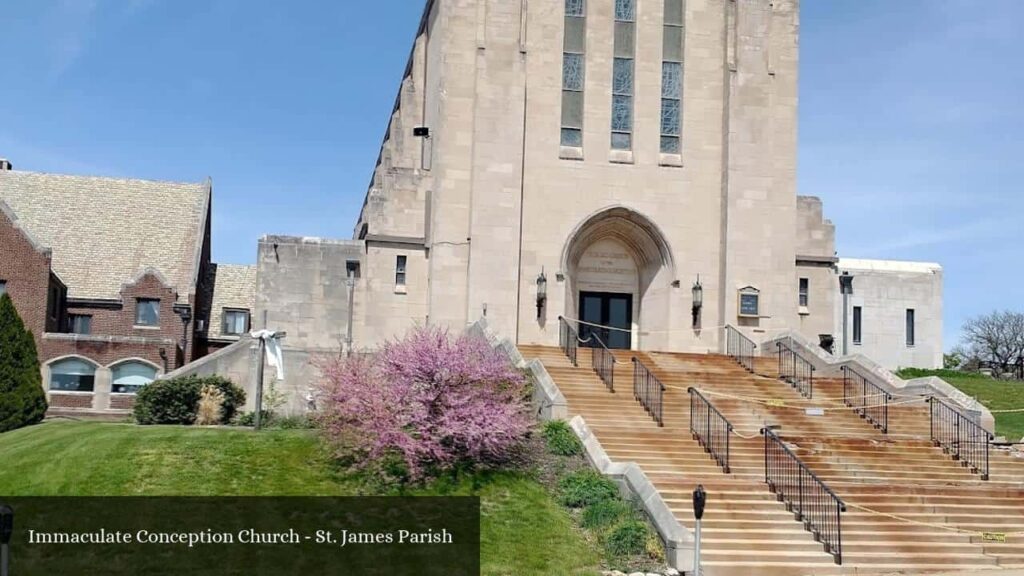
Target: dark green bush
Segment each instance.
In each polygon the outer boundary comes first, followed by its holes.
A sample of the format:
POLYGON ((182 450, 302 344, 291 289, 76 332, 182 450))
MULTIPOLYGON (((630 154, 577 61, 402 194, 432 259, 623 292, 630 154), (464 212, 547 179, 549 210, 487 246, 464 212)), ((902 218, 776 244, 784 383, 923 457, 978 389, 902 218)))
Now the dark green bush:
POLYGON ((615 483, 593 470, 588 469, 575 472, 563 478, 559 483, 561 503, 569 508, 578 508, 588 506, 600 501, 618 498, 618 491, 615 483))
POLYGON ((549 452, 557 455, 566 456, 573 456, 581 454, 584 451, 582 445, 572 428, 564 420, 553 420, 544 424, 542 434, 546 442, 549 452))
POLYGON ((190 376, 166 380, 157 380, 142 388, 137 394, 134 409, 135 420, 140 424, 191 424, 195 421, 199 402, 203 388, 209 385, 218 389, 225 395, 222 407, 222 422, 229 422, 234 416, 237 410, 245 401, 245 392, 229 380, 215 375, 203 377, 190 376))
POLYGON ((647 525, 643 522, 638 520, 629 520, 613 528, 608 534, 605 541, 605 549, 611 556, 630 556, 644 553, 647 548, 647 542, 649 534, 647 525))
POLYGON ((582 515, 582 524, 585 528, 592 529, 599 529, 614 525, 623 519, 632 517, 635 511, 629 503, 618 499, 608 499, 596 502, 587 506, 582 515))
POLYGON ((37 352, 33 335, 25 326, 17 312, 9 295, 5 293, 0 296, 0 432, 14 429, 36 423, 42 420, 48 407, 42 384, 37 352))

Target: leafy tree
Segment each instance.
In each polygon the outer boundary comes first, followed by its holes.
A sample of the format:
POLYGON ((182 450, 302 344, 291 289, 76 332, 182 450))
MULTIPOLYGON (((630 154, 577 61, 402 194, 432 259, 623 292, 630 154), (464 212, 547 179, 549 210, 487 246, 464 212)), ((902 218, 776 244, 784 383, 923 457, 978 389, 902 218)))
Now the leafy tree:
POLYGON ((42 385, 37 351, 33 335, 25 326, 17 312, 9 295, 5 293, 0 298, 0 432, 6 431, 36 423, 42 420, 48 407, 42 385))
POLYGON ((974 357, 990 367, 999 375, 1008 372, 1024 354, 1024 314, 1010 311, 997 311, 968 320, 963 327, 963 342, 968 348, 968 357, 974 357))

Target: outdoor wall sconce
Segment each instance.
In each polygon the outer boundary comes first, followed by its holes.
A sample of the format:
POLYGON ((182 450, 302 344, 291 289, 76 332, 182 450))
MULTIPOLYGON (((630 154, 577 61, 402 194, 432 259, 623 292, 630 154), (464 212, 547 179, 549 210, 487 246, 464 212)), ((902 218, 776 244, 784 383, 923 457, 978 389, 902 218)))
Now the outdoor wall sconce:
POLYGON ((536 280, 537 290, 536 296, 537 314, 537 319, 541 318, 543 308, 546 302, 547 294, 546 295, 547 285, 547 280, 542 267, 542 271, 536 280))
POLYGON ((699 279, 699 274, 696 281, 692 287, 692 317, 693 327, 695 328, 699 326, 700 313, 703 302, 703 289, 699 279))

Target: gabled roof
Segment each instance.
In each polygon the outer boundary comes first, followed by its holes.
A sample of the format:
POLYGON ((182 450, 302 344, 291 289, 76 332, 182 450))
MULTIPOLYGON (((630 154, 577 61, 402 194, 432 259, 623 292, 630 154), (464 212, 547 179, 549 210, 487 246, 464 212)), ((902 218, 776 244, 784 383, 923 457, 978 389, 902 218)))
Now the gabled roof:
POLYGON ((0 197, 18 217, 19 224, 39 242, 52 250, 52 268, 67 285, 69 298, 98 299, 119 299, 121 288, 147 269, 158 271, 177 291, 182 302, 196 284, 212 186, 208 183, 179 183, 0 170, 0 197))
POLYGON ((210 325, 207 333, 209 338, 222 338, 227 336, 223 334, 223 309, 230 308, 249 310, 251 315, 255 306, 256 280, 256 266, 215 264, 210 267, 214 272, 214 290, 210 320, 210 325))

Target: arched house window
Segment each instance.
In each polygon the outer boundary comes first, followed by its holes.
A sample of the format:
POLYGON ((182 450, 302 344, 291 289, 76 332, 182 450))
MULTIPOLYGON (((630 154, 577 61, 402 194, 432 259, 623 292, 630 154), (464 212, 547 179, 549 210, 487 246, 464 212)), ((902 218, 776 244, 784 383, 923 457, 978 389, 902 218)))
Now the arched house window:
POLYGON ((131 394, 137 393, 141 388, 154 380, 157 374, 157 369, 149 364, 137 361, 128 361, 115 365, 112 369, 112 375, 111 392, 131 394))
POLYGON ((67 358, 50 364, 50 380, 49 387, 51 391, 76 392, 94 392, 96 366, 86 360, 75 358, 67 358))

